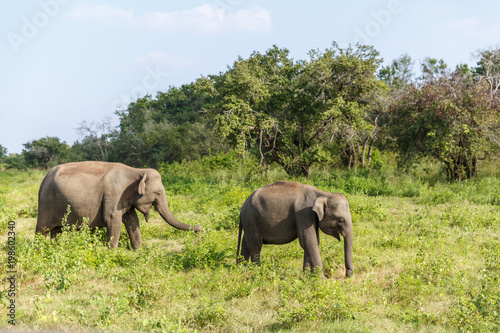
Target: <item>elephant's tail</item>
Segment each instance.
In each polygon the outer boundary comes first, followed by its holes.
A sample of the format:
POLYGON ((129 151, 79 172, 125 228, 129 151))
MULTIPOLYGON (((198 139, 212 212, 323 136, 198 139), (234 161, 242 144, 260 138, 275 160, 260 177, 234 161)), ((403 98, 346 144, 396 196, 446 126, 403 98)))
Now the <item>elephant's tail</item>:
POLYGON ((240 249, 242 233, 242 228, 241 217, 240 215, 239 221, 239 225, 238 240, 236 256, 236 262, 239 263, 240 261, 239 257, 240 255, 240 249))

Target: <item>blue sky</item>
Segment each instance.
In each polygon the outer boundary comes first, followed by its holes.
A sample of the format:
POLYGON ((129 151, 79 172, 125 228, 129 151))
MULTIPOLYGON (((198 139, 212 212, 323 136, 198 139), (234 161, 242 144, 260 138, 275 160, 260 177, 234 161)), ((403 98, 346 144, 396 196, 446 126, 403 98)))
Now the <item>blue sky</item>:
POLYGON ((254 51, 264 52, 274 44, 289 49, 294 59, 306 59, 309 49, 326 49, 334 41, 344 46, 358 42, 374 45, 386 63, 406 53, 415 60, 417 68, 420 60, 427 56, 442 58, 452 67, 459 63, 476 64, 471 55, 475 50, 500 45, 500 0, 458 1, 397 0, 313 1, 213 0, 189 1, 35 0, 11 1, 1 0, 0 5, 0 143, 10 153, 21 153, 24 143, 47 136, 56 136, 71 145, 80 138, 76 129, 81 121, 98 121, 110 115, 118 125, 114 110, 126 107, 134 98, 191 82, 202 75, 215 74, 225 70, 238 56, 247 57, 254 51))

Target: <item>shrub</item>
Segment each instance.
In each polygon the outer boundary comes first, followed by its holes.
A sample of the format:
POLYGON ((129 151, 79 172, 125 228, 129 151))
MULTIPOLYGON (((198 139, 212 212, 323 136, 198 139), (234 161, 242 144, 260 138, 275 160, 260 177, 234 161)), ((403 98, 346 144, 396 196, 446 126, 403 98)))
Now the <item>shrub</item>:
POLYGON ((215 268, 226 265, 225 260, 229 255, 229 249, 227 245, 228 238, 224 236, 222 232, 214 232, 208 231, 203 234, 198 235, 194 234, 185 238, 183 245, 184 249, 181 254, 173 253, 167 255, 170 256, 171 264, 173 267, 181 270, 190 270, 196 268, 215 268))
POLYGON ((225 321, 228 319, 228 314, 226 309, 219 305, 215 303, 211 302, 207 302, 198 308, 195 315, 193 319, 194 323, 197 327, 203 328, 209 326, 216 327, 223 326, 225 321))
POLYGON ((335 281, 323 281, 317 276, 308 276, 304 275, 300 278, 295 280, 291 279, 284 279, 279 281, 279 308, 277 309, 279 321, 285 325, 291 325, 303 321, 316 321, 320 320, 329 321, 333 321, 343 319, 354 318, 354 307, 347 303, 347 299, 342 289, 340 284, 335 281))
POLYGON ((34 241, 23 241, 20 252, 23 254, 20 258, 19 263, 22 268, 34 273, 39 273, 43 276, 47 289, 53 289, 59 291, 66 291, 78 277, 88 268, 97 269, 108 268, 111 263, 110 259, 113 255, 113 252, 108 250, 105 240, 105 231, 102 229, 92 230, 88 228, 88 224, 84 222, 80 229, 75 226, 64 225, 63 232, 53 239, 37 234, 34 241))

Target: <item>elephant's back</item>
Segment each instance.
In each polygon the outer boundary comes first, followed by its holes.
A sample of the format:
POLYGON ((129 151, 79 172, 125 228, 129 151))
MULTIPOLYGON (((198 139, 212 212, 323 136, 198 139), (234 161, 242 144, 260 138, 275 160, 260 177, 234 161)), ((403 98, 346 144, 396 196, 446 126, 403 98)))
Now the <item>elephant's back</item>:
POLYGON ((297 234, 295 226, 294 208, 293 204, 297 195, 296 186, 287 182, 277 182, 260 188, 253 192, 243 205, 240 218, 243 228, 246 234, 257 235, 263 244, 284 244, 292 241, 297 238, 297 234))
POLYGON ((258 189, 257 191, 270 195, 277 194, 285 192, 290 193, 294 193, 304 186, 304 184, 299 183, 291 181, 282 180, 271 184, 266 185, 258 189))
MULTIPOLYGON (((304 185, 299 183, 288 181, 279 181, 274 183, 266 185, 258 189, 254 193, 254 200, 258 200, 262 204, 268 203, 268 205, 277 205, 281 206, 286 205, 290 205, 300 194, 304 185)), ((278 208, 276 207, 269 207, 272 208, 278 208)))
POLYGON ((102 177, 111 169, 104 163, 77 162, 59 165, 50 170, 42 182, 39 193, 39 213, 53 215, 55 220, 59 220, 66 211, 68 204, 71 208, 71 214, 67 222, 72 223, 84 217, 89 217, 91 221, 95 220, 96 216, 99 216, 99 212, 103 198, 103 186, 102 177))
POLYGON ((275 183, 264 186, 254 191, 244 204, 242 212, 255 217, 261 221, 265 221, 270 225, 275 223, 274 221, 283 219, 290 215, 293 208, 293 204, 297 197, 299 191, 296 183, 285 181, 280 181, 275 183))
POLYGON ((39 193, 39 201, 46 200, 68 201, 71 205, 77 204, 82 200, 88 201, 90 200, 94 202, 102 197, 102 179, 112 168, 114 163, 98 162, 77 162, 58 165, 51 169, 42 182, 39 193))
POLYGON ((62 164, 55 167, 57 177, 62 178, 70 178, 81 177, 86 175, 92 177, 101 177, 107 173, 112 169, 120 163, 115 163, 95 161, 86 161, 84 162, 77 162, 62 164))
POLYGON ((118 163, 114 163, 93 161, 88 161, 86 162, 78 162, 63 164, 54 167, 52 174, 52 182, 62 189, 63 188, 81 187, 95 189, 96 184, 102 181, 102 178, 118 165, 118 163))

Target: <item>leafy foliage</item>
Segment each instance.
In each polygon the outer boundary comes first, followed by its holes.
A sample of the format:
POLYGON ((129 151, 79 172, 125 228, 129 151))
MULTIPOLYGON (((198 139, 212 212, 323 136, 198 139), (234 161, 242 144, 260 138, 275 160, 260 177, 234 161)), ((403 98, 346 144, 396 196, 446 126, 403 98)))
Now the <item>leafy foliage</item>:
POLYGON ((0 163, 4 161, 4 160, 7 155, 7 148, 6 148, 1 145, 0 146, 0 163))
POLYGON ((259 157, 261 164, 276 162, 290 175, 308 175, 310 166, 316 162, 327 161, 329 153, 325 148, 325 143, 332 135, 337 139, 339 144, 348 146, 360 136, 356 134, 369 128, 364 119, 367 93, 381 88, 373 76, 379 63, 378 54, 373 48, 362 46, 343 49, 334 43, 332 47, 324 51, 314 50, 309 53, 310 60, 294 62, 289 56, 288 50, 275 46, 263 54, 255 52, 247 59, 238 59, 228 71, 216 76, 211 76, 200 81, 211 98, 206 107, 209 117, 214 120, 216 133, 229 140, 240 154, 247 149, 259 157), (354 131, 356 138, 348 134, 354 131))
POLYGON ((410 84, 413 79, 413 68, 414 62, 408 54, 404 54, 397 59, 394 59, 390 64, 386 66, 382 66, 377 75, 384 82, 389 85, 393 87, 399 87, 410 84))
POLYGON ((496 135, 490 131, 500 120, 499 108, 500 104, 498 100, 491 99, 487 87, 480 82, 475 81, 469 76, 456 71, 450 79, 443 78, 425 81, 420 85, 413 85, 395 106, 393 112, 392 132, 396 140, 398 148, 404 158, 411 161, 418 157, 431 156, 443 163, 446 167, 447 175, 450 180, 471 178, 476 175, 478 160, 483 159, 492 148, 489 138, 496 135))
POLYGON ((202 119, 200 112, 202 102, 201 97, 197 92, 195 84, 184 85, 180 88, 171 87, 167 92, 159 92, 154 100, 149 96, 141 98, 130 104, 126 110, 117 111, 120 121, 120 130, 113 142, 114 148, 112 160, 120 161, 133 166, 146 166, 159 167, 161 163, 179 161, 183 159, 196 159, 221 149, 221 145, 209 128, 207 122, 202 119))
POLYGON ((477 58, 479 58, 475 71, 479 78, 479 80, 483 80, 486 81, 489 87, 490 95, 491 98, 499 98, 500 84, 500 48, 496 47, 478 51, 477 58))
POLYGON ((23 149, 22 155, 27 167, 36 168, 42 168, 46 169, 61 163, 67 162, 71 160, 71 155, 70 146, 63 142, 62 143, 58 137, 47 137, 41 139, 32 141, 24 144, 25 149, 23 149))
POLYGON ((430 160, 442 162, 444 173, 449 180, 468 179, 477 175, 483 159, 499 157, 500 148, 500 50, 496 47, 477 51, 477 66, 458 65, 453 72, 442 59, 427 57, 420 61, 420 77, 414 71, 414 60, 405 54, 384 66, 378 52, 371 46, 358 45, 345 47, 334 43, 325 50, 312 49, 305 60, 292 59, 287 49, 274 46, 263 53, 254 52, 246 58, 240 57, 224 72, 201 77, 190 83, 142 97, 115 113, 119 119, 118 128, 112 127, 110 117, 97 122, 81 121, 78 130, 83 138, 70 147, 57 138, 49 137, 26 143, 22 154, 8 156, 0 148, 0 163, 7 168, 48 168, 56 164, 72 161, 93 160, 120 162, 133 166, 158 168, 164 163, 199 160, 222 153, 233 152, 242 159, 257 160, 262 171, 274 164, 281 166, 289 176, 308 176, 314 166, 379 169, 383 167, 377 155, 398 156, 401 169, 421 168, 430 160))
POLYGON ((108 161, 109 157, 109 153, 112 148, 111 140, 116 134, 112 125, 112 121, 110 117, 106 117, 99 122, 93 122, 81 121, 78 130, 84 137, 81 143, 77 142, 72 146, 73 150, 80 160, 93 160, 108 161))

